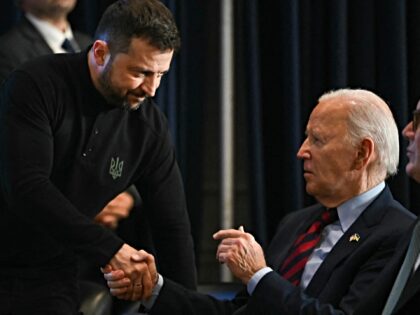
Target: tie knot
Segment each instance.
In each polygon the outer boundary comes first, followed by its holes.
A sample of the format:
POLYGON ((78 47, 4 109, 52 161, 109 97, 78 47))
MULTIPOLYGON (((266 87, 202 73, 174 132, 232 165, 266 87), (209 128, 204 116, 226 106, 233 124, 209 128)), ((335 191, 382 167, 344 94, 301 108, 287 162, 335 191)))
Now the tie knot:
POLYGON ((77 51, 77 50, 74 44, 67 38, 66 37, 61 46, 65 51, 69 53, 73 53, 77 51))
POLYGON ((328 208, 324 210, 321 216, 322 225, 325 226, 334 222, 338 219, 338 215, 337 210, 336 208, 328 208))

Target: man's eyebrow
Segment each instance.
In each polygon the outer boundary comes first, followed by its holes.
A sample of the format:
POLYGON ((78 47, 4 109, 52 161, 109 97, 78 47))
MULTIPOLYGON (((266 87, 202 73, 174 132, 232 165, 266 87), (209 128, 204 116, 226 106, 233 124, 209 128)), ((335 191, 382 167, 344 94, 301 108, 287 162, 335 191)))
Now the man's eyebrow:
POLYGON ((151 72, 151 71, 145 68, 140 67, 136 66, 128 66, 128 69, 133 71, 140 72, 151 72))
MULTIPOLYGON (((136 66, 128 66, 128 69, 136 72, 153 73, 156 71, 153 71, 149 69, 136 66)), ((169 70, 168 68, 167 70, 155 72, 157 73, 161 73, 164 74, 168 72, 169 70)))

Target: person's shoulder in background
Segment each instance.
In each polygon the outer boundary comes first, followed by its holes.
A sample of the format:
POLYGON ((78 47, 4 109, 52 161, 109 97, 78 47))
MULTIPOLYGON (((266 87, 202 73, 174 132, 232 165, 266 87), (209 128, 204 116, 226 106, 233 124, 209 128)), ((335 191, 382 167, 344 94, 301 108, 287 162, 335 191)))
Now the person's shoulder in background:
POLYGON ((47 54, 52 53, 52 51, 40 34, 35 28, 27 19, 23 17, 20 22, 7 32, 0 37, 0 83, 17 67, 27 61, 36 57, 47 54))
POLYGON ((77 31, 73 31, 74 38, 82 50, 86 49, 88 47, 93 43, 93 39, 87 34, 77 31))

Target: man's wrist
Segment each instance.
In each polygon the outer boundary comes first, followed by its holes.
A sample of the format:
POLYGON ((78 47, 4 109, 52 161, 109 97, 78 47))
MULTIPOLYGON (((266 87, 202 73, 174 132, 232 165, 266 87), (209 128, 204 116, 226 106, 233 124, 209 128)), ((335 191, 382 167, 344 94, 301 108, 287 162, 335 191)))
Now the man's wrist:
POLYGON ((151 297, 149 299, 145 300, 141 300, 141 304, 140 311, 142 311, 142 312, 150 310, 154 305, 156 300, 157 299, 162 288, 164 283, 163 277, 159 274, 157 274, 157 278, 156 283, 152 291, 151 297))
POLYGON ((268 273, 274 270, 271 269, 273 268, 268 267, 264 267, 256 272, 251 278, 249 282, 247 284, 247 291, 249 295, 252 295, 256 287, 262 278, 268 273))

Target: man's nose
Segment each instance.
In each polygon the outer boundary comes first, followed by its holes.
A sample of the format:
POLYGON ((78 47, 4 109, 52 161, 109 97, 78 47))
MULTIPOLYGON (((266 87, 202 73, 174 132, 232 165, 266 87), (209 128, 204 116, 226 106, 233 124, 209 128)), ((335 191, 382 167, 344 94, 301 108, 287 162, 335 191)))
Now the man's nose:
POLYGON ((150 97, 156 96, 155 95, 156 91, 159 86, 160 77, 159 79, 157 75, 158 74, 152 74, 154 75, 147 76, 144 81, 142 85, 144 92, 150 97))
POLYGON ((408 123, 402 131, 402 135, 407 139, 410 139, 410 137, 414 137, 415 133, 413 129, 413 123, 412 121, 408 123))
POLYGON ((304 142, 302 144, 297 153, 297 158, 300 159, 304 159, 309 157, 309 153, 307 149, 307 145, 308 139, 306 138, 304 142))

